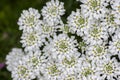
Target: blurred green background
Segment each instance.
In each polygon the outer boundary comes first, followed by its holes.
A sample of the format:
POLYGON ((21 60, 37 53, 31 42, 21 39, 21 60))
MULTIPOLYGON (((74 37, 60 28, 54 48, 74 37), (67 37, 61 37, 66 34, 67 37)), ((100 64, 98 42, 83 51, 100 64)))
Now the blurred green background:
MULTIPOLYGON (((21 48, 20 38, 22 33, 22 31, 20 31, 18 26, 17 24, 18 18, 19 18, 22 11, 22 10, 27 9, 30 7, 32 7, 39 10, 40 13, 40 11, 45 4, 47 2, 51 0, 0 0, 0 63, 5 63, 5 58, 9 51, 11 51, 12 48, 15 47, 21 48)), ((65 10, 66 8, 66 13, 62 18, 65 24, 66 22, 66 17, 70 15, 71 11, 75 11, 77 7, 78 8, 79 8, 79 4, 81 4, 75 1, 77 0, 59 0, 63 2, 64 2, 65 10)), ((11 75, 11 73, 6 70, 6 67, 5 67, 0 70, 0 80, 12 80, 11 75)))

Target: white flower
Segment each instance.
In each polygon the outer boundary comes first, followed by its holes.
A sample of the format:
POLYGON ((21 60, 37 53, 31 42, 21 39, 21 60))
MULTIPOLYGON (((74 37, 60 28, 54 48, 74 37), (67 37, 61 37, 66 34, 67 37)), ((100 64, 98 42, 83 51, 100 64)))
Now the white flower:
POLYGON ((45 55, 43 56, 40 51, 36 51, 33 53, 34 52, 29 52, 26 57, 27 61, 28 64, 26 64, 32 67, 30 68, 34 71, 31 71, 35 74, 33 75, 39 76, 39 75, 41 71, 41 69, 43 69, 42 65, 46 62, 47 59, 44 59, 47 57, 45 55))
MULTIPOLYGON (((109 8, 106 12, 106 15, 105 13, 104 17, 101 18, 102 22, 102 26, 103 25, 108 28, 108 31, 111 36, 119 27, 115 21, 116 19, 115 15, 117 14, 114 13, 116 12, 110 9, 109 8)), ((119 16, 117 16, 117 17, 118 17, 119 16)))
POLYGON ((42 70, 43 75, 45 78, 45 80, 60 80, 61 79, 61 75, 62 71, 61 70, 61 66, 59 64, 58 60, 48 59, 47 63, 45 65, 44 63, 43 72, 42 70))
POLYGON ((25 55, 22 59, 22 60, 17 61, 17 65, 14 66, 14 70, 12 72, 12 76, 13 80, 28 80, 35 79, 35 77, 34 72, 33 74, 30 64, 29 66, 26 60, 26 59, 25 55))
POLYGON ((107 41, 108 37, 107 28, 103 26, 102 26, 100 22, 96 20, 96 21, 92 19, 91 23, 89 24, 89 28, 86 32, 84 37, 83 35, 83 40, 84 40, 86 44, 94 45, 95 44, 102 44, 102 43, 107 41))
POLYGON ((27 9, 29 10, 23 10, 23 13, 22 13, 20 18, 19 19, 18 23, 19 27, 20 30, 27 31, 27 32, 39 29, 39 26, 41 22, 40 23, 39 17, 40 19, 40 15, 38 11, 38 10, 31 8, 27 9))
POLYGON ((64 3, 62 2, 57 1, 59 0, 51 0, 51 1, 46 3, 46 7, 45 5, 41 11, 42 11, 43 20, 44 19, 50 24, 48 25, 53 25, 61 23, 61 19, 60 16, 62 16, 65 12, 64 7, 64 3))
POLYGON ((101 58, 105 57, 109 55, 108 52, 107 46, 104 45, 106 44, 94 44, 96 45, 91 45, 87 46, 86 55, 88 58, 92 60, 93 59, 99 60, 101 58))
POLYGON ((55 30, 59 27, 55 26, 55 27, 50 25, 44 20, 43 20, 40 27, 41 28, 40 32, 41 30, 41 38, 43 39, 48 38, 48 40, 50 36, 54 36, 52 35, 57 31, 55 30))
POLYGON ((99 80, 99 76, 98 78, 96 72, 97 70, 96 69, 96 65, 95 65, 93 60, 94 60, 94 59, 91 61, 88 59, 84 57, 86 56, 83 57, 82 55, 82 59, 81 57, 79 61, 80 68, 78 69, 79 73, 79 77, 78 75, 79 80, 99 80))
POLYGON ((88 19, 85 17, 83 15, 79 9, 78 8, 76 12, 72 12, 71 14, 67 19, 68 21, 67 22, 70 28, 70 31, 73 33, 75 33, 75 31, 78 36, 83 36, 86 31, 86 30, 88 27, 88 19))
POLYGON ((38 31, 35 31, 31 32, 25 32, 23 33, 21 39, 23 39, 19 42, 21 42, 23 47, 25 47, 25 51, 34 51, 38 50, 40 46, 41 46, 43 41, 41 39, 41 35, 38 31))
POLYGON ((68 57, 70 58, 66 57, 62 58, 64 59, 59 59, 58 58, 61 69, 62 72, 63 70, 63 75, 71 74, 76 73, 77 75, 78 71, 78 69, 81 67, 78 67, 79 63, 78 64, 79 60, 80 54, 76 55, 75 55, 68 57))
POLYGON ((83 4, 80 5, 81 7, 82 14, 83 12, 85 16, 89 17, 93 17, 97 19, 104 15, 106 8, 106 7, 108 4, 109 0, 78 0, 81 1, 83 4))
POLYGON ((113 37, 112 35, 112 41, 109 42, 109 52, 114 55, 119 54, 120 54, 120 38, 119 34, 120 36, 119 30, 118 33, 117 31, 113 37))
POLYGON ((57 58, 55 59, 60 58, 61 59, 65 57, 63 56, 70 57, 68 56, 75 54, 73 55, 78 54, 77 47, 76 49, 77 43, 77 42, 74 38, 74 37, 69 38, 67 34, 60 34, 57 36, 58 35, 54 35, 53 40, 51 38, 50 43, 46 44, 46 47, 44 48, 44 52, 48 54, 54 58, 57 58))
POLYGON ((24 55, 24 51, 23 53, 22 49, 18 48, 13 48, 11 52, 8 52, 10 53, 6 56, 6 60, 7 68, 9 71, 12 71, 19 60, 21 60, 24 55))
MULTIPOLYGON (((110 56, 106 56, 108 57, 103 57, 105 58, 98 60, 100 61, 96 61, 96 63, 97 67, 96 67, 98 72, 97 72, 99 75, 101 79, 103 79, 107 78, 109 80, 113 80, 113 77, 117 78, 117 74, 118 75, 120 75, 120 67, 119 69, 120 65, 117 61, 118 60, 112 59, 111 61, 110 56), (100 76, 101 75, 103 76, 100 76)), ((117 80, 118 80, 119 79, 117 79, 117 80)))
POLYGON ((111 0, 110 2, 111 6, 114 11, 114 15, 116 24, 120 25, 119 21, 120 23, 120 1, 118 0, 111 0))

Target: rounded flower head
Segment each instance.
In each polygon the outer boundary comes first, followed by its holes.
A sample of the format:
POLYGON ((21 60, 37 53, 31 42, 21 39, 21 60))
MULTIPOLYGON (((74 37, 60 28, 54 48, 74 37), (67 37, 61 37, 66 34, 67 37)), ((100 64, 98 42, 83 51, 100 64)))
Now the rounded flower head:
POLYGON ((38 31, 35 31, 31 32, 25 32, 23 33, 21 39, 23 39, 19 42, 21 42, 23 47, 25 47, 25 51, 33 51, 38 50, 41 45, 42 45, 41 35, 38 31))
POLYGON ((107 4, 108 6, 108 1, 106 0, 78 0, 80 1, 84 4, 79 5, 81 6, 82 14, 83 12, 85 16, 89 17, 93 17, 97 19, 104 15, 107 4))
POLYGON ((120 25, 119 21, 120 23, 120 1, 118 0, 111 0, 110 3, 112 8, 114 12, 115 22, 116 24, 120 25))
POLYGON ((18 23, 20 31, 21 30, 29 32, 30 31, 37 30, 39 26, 40 22, 41 23, 39 19, 40 18, 40 14, 39 14, 38 10, 31 8, 27 9, 29 10, 23 10, 23 13, 21 14, 21 18, 20 16, 18 23))
POLYGON ((61 72, 62 74, 58 60, 48 59, 47 63, 44 64, 43 71, 42 72, 44 77, 45 75, 45 80, 60 80, 61 78, 61 72))
POLYGON ((29 52, 26 57, 28 64, 27 65, 31 66, 31 70, 33 70, 32 73, 33 71, 34 75, 39 76, 40 73, 43 68, 43 64, 45 63, 47 59, 44 59, 47 57, 45 55, 43 56, 40 51, 36 51, 33 53, 34 52, 29 52))
POLYGON ((109 46, 109 52, 114 55, 119 54, 120 54, 120 38, 119 34, 120 36, 119 30, 118 33, 117 31, 113 37, 112 35, 112 41, 110 41, 109 46))
POLYGON ((88 44, 94 45, 95 44, 100 44, 104 42, 105 41, 107 41, 108 37, 107 28, 101 25, 100 22, 93 21, 93 24, 92 21, 89 25, 89 28, 86 32, 84 37, 83 35, 83 40, 88 44))
POLYGON ((110 9, 108 9, 107 11, 106 9, 106 14, 101 18, 102 22, 103 25, 109 29, 107 30, 111 36, 119 27, 118 25, 115 21, 116 19, 115 15, 115 11, 114 11, 110 9))
POLYGON ((107 46, 104 45, 106 44, 96 44, 94 45, 90 45, 87 47, 86 54, 87 57, 92 60, 93 58, 97 60, 99 60, 101 58, 106 57, 104 56, 108 55, 108 51, 107 46))
POLYGON ((80 58, 79 62, 80 66, 79 70, 78 68, 79 72, 79 77, 78 75, 79 80, 98 80, 97 77, 96 70, 97 72, 96 67, 94 63, 94 58, 91 62, 89 59, 85 58, 85 56, 81 58, 80 58))
POLYGON ((111 61, 110 56, 106 56, 108 57, 101 59, 98 61, 96 61, 97 68, 96 66, 97 70, 97 72, 99 75, 101 79, 103 79, 107 78, 109 80, 113 79, 114 76, 116 79, 119 74, 120 76, 120 67, 119 69, 120 64, 114 59, 112 59, 111 61), (103 76, 100 76, 101 75, 103 76))
POLYGON ((77 66, 81 64, 78 63, 79 61, 80 54, 76 55, 73 54, 73 55, 68 58, 69 57, 64 57, 63 59, 59 59, 59 63, 61 68, 61 70, 63 73, 63 75, 72 74, 76 73, 77 74, 78 73, 78 69, 81 67, 77 66))
POLYGON ((56 32, 57 26, 56 27, 50 26, 47 22, 43 20, 40 27, 41 37, 42 39, 49 38, 50 36, 54 36, 52 35, 56 32))
POLYGON ((80 10, 78 8, 76 12, 72 12, 70 16, 68 18, 68 22, 67 22, 70 27, 70 31, 73 33, 75 33, 76 31, 77 35, 82 36, 83 36, 85 31, 86 31, 86 28, 88 28, 87 26, 88 22, 88 19, 84 17, 80 10))
POLYGON ((114 15, 114 20, 116 24, 120 25, 119 21, 120 23, 120 1, 118 0, 111 0, 110 2, 114 15))
POLYGON ((28 80, 35 79, 35 77, 34 72, 33 74, 30 64, 29 66, 26 60, 26 57, 24 56, 21 61, 20 59, 17 63, 17 65, 15 65, 14 70, 12 72, 12 76, 13 80, 28 80))
POLYGON ((66 34, 59 34, 61 35, 56 36, 58 35, 54 35, 53 40, 51 38, 50 43, 46 44, 46 48, 45 46, 44 50, 46 53, 50 53, 48 54, 55 58, 64 58, 64 56, 68 56, 67 57, 74 54, 78 53, 77 50, 76 45, 77 47, 77 42, 74 38, 74 37, 69 38, 66 34))
POLYGON ((22 49, 17 48, 13 48, 11 52, 8 52, 10 53, 6 56, 6 60, 7 68, 10 72, 11 71, 13 70, 16 64, 19 60, 21 60, 24 55, 24 51, 23 53, 22 49))
POLYGON ((46 7, 45 5, 42 10, 42 15, 45 20, 50 24, 54 25, 55 24, 59 24, 61 21, 60 15, 61 17, 64 13, 65 12, 64 7, 64 3, 60 2, 57 0, 51 0, 51 1, 46 3, 46 7))

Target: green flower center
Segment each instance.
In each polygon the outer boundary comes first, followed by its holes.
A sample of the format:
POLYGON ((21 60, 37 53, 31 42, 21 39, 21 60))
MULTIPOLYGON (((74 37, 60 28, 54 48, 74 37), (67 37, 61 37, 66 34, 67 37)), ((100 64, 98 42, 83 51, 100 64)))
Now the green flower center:
POLYGON ((49 13, 51 13, 51 15, 56 16, 57 14, 56 10, 57 12, 57 7, 55 5, 54 7, 50 8, 52 7, 49 8, 49 13))
POLYGON ((93 74, 93 70, 89 68, 85 68, 82 72, 82 75, 87 77, 89 75, 93 74))
POLYGON ((38 65, 39 61, 39 59, 35 57, 34 56, 31 60, 33 64, 33 67, 36 67, 38 65))
POLYGON ((30 15, 32 16, 27 17, 25 21, 25 22, 29 27, 33 27, 35 19, 34 16, 30 15))
POLYGON ((105 50, 104 52, 104 47, 100 46, 95 46, 95 48, 94 52, 96 56, 102 56, 100 55, 104 54, 105 50))
POLYGON ((75 65, 75 61, 76 62, 74 57, 70 57, 72 58, 69 60, 66 58, 63 59, 62 63, 66 66, 71 67, 75 65))
POLYGON ((85 19, 81 17, 80 17, 78 21, 80 24, 84 24, 85 23, 85 19))
POLYGON ((115 45, 120 52, 120 41, 117 41, 115 45))
POLYGON ((19 72, 18 70, 19 77, 24 77, 25 78, 28 74, 28 69, 24 66, 18 66, 18 68, 19 72))
POLYGON ((43 29, 44 33, 50 33, 52 31, 52 27, 48 26, 42 26, 42 31, 43 29))
POLYGON ((29 46, 34 45, 36 40, 37 40, 37 35, 36 37, 35 33, 30 33, 32 34, 29 34, 27 39, 27 43, 29 46))
POLYGON ((83 28, 86 21, 85 20, 82 16, 78 17, 77 15, 76 19, 77 17, 77 21, 75 22, 77 25, 78 26, 81 28, 83 28))
POLYGON ((68 46, 68 42, 65 40, 61 40, 57 42, 57 46, 59 51, 62 52, 67 52, 69 47, 68 46))
POLYGON ((100 35, 101 30, 97 29, 99 28, 94 28, 91 32, 91 36, 95 37, 93 38, 98 38, 100 35))
POLYGON ((95 9, 96 8, 100 5, 98 1, 96 0, 90 0, 90 4, 91 8, 95 9))
POLYGON ((54 76, 58 75, 60 71, 58 70, 56 65, 51 65, 53 66, 48 67, 49 72, 48 73, 53 76, 54 76))
POLYGON ((113 63, 109 63, 105 65, 104 64, 104 69, 106 73, 111 74, 114 70, 112 64, 113 63))

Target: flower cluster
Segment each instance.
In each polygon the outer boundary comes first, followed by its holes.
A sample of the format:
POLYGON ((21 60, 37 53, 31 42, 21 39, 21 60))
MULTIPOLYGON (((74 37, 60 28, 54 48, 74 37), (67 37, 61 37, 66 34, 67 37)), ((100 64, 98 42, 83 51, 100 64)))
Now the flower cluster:
POLYGON ((33 8, 29 8, 28 10, 23 10, 22 14, 18 21, 19 29, 23 32, 21 37, 21 41, 23 49, 17 48, 13 48, 6 57, 6 60, 7 68, 12 74, 12 76, 13 80, 34 80, 32 79, 39 80, 120 80, 120 63, 118 62, 120 58, 120 1, 118 0, 76 0, 83 4, 80 5, 81 8, 71 12, 70 16, 68 16, 66 23, 63 22, 61 17, 64 15, 65 11, 64 7, 64 3, 57 0, 52 0, 46 3, 46 4, 41 11, 41 15, 37 10, 33 8))

